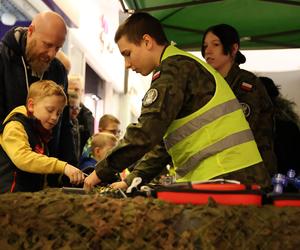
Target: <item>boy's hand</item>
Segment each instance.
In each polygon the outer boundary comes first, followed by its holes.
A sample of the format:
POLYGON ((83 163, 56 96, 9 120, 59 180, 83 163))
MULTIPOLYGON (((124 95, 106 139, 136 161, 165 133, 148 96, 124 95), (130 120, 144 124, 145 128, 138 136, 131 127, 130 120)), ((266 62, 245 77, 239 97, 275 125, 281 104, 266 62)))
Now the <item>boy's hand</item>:
POLYGON ((111 188, 115 189, 119 189, 126 190, 128 187, 127 183, 125 181, 121 181, 119 182, 115 182, 110 185, 111 188))
POLYGON ((101 182, 101 181, 98 177, 95 170, 89 175, 89 176, 85 178, 84 183, 84 189, 87 191, 91 191, 92 188, 97 184, 101 182))
POLYGON ((69 164, 68 164, 65 166, 64 173, 70 179, 70 183, 77 185, 83 182, 85 177, 84 176, 83 172, 77 168, 69 164))

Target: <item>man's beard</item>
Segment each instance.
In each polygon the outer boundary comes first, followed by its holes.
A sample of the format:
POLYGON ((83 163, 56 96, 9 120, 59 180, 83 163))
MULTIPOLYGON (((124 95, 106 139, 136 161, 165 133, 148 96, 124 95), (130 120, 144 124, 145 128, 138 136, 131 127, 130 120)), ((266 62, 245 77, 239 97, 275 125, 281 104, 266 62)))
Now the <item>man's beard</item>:
POLYGON ((32 72, 36 73, 39 77, 40 76, 48 69, 50 62, 48 63, 44 62, 40 59, 40 55, 36 54, 35 51, 36 47, 35 49, 37 43, 36 40, 32 40, 30 43, 29 41, 26 48, 26 52, 25 54, 27 63, 29 64, 32 70, 32 72))

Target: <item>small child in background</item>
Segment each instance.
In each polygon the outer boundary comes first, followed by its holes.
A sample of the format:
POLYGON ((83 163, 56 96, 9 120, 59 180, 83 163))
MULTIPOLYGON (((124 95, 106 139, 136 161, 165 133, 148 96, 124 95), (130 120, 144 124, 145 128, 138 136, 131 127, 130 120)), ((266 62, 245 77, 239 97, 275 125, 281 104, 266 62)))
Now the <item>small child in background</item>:
POLYGON ((48 157, 47 143, 51 140, 52 130, 57 123, 67 102, 67 98, 62 88, 54 82, 49 80, 42 80, 31 84, 27 96, 26 106, 19 106, 12 110, 6 118, 0 129, 0 193, 11 192, 31 192, 38 191, 44 188, 45 184, 45 174, 62 173, 69 177, 71 183, 76 185, 84 181, 84 174, 77 168, 65 162, 53 157, 48 157))
MULTIPOLYGON (((120 121, 114 116, 110 114, 105 114, 100 118, 98 128, 98 132, 102 132, 109 133, 113 135, 118 139, 119 139, 120 131, 120 121)), ((79 166, 82 166, 88 161, 92 158, 91 145, 92 137, 94 136, 90 136, 87 141, 83 149, 81 157, 80 156, 79 166)))
POLYGON ((91 157, 89 158, 85 158, 85 159, 80 166, 80 169, 84 172, 88 174, 90 174, 94 169, 97 162, 102 160, 103 159, 104 159, 107 154, 107 152, 116 146, 118 140, 117 139, 113 134, 105 132, 101 132, 92 136, 91 147, 91 157))

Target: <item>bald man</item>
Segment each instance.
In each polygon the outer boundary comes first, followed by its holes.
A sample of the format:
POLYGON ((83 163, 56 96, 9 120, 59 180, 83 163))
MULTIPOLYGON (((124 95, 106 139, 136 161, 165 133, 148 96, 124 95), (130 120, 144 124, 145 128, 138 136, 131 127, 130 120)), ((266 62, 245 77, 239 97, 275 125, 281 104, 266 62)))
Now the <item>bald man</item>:
MULTIPOLYGON (((67 93, 68 84, 66 70, 59 60, 55 58, 57 51, 63 46, 67 32, 67 27, 62 17, 57 13, 50 11, 46 11, 35 16, 29 27, 15 27, 5 34, 0 44, 0 122, 1 124, 8 113, 17 106, 25 104, 29 86, 34 82, 41 79, 45 79, 52 80, 63 87, 67 93)), ((69 119, 69 112, 67 107, 60 121, 53 132, 53 137, 49 145, 50 155, 76 165, 74 149, 74 146, 69 119), (60 138, 63 134, 63 139, 60 138)))

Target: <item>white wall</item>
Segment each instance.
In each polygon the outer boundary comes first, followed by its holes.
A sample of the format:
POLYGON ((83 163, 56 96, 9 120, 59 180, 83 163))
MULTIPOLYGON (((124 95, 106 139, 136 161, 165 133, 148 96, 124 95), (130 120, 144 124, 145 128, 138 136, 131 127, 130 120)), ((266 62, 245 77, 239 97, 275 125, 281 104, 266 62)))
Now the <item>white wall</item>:
MULTIPOLYGON (((300 49, 280 49, 278 50, 242 50, 241 52, 245 55, 247 59, 245 64, 240 65, 241 68, 248 70, 254 73, 259 76, 266 76, 271 78, 275 83, 275 84, 280 86, 282 95, 296 103, 296 112, 300 115, 300 49)), ((192 53, 204 60, 200 52, 194 52, 192 53)))
POLYGON ((114 36, 119 24, 119 12, 121 8, 119 1, 115 0, 79 0, 76 1, 72 1, 72 3, 76 4, 79 9, 80 17, 78 18, 79 26, 80 27, 71 29, 72 34, 78 42, 79 46, 85 53, 86 60, 96 73, 107 82, 112 85, 115 90, 122 93, 124 91, 123 87, 124 69, 123 59, 114 41, 114 36))
POLYGON ((241 67, 250 71, 255 72, 259 76, 266 76, 272 78, 275 84, 280 86, 282 95, 288 99, 293 100, 296 104, 296 112, 300 115, 300 49, 282 49, 280 50, 273 50, 251 51, 241 51, 246 56, 247 60, 245 64, 241 65, 241 67))
POLYGON ((258 72, 257 75, 262 76, 266 76, 272 79, 275 83, 275 84, 280 86, 280 91, 284 97, 296 103, 295 110, 298 114, 300 117, 300 70, 296 71, 276 72, 258 72))

